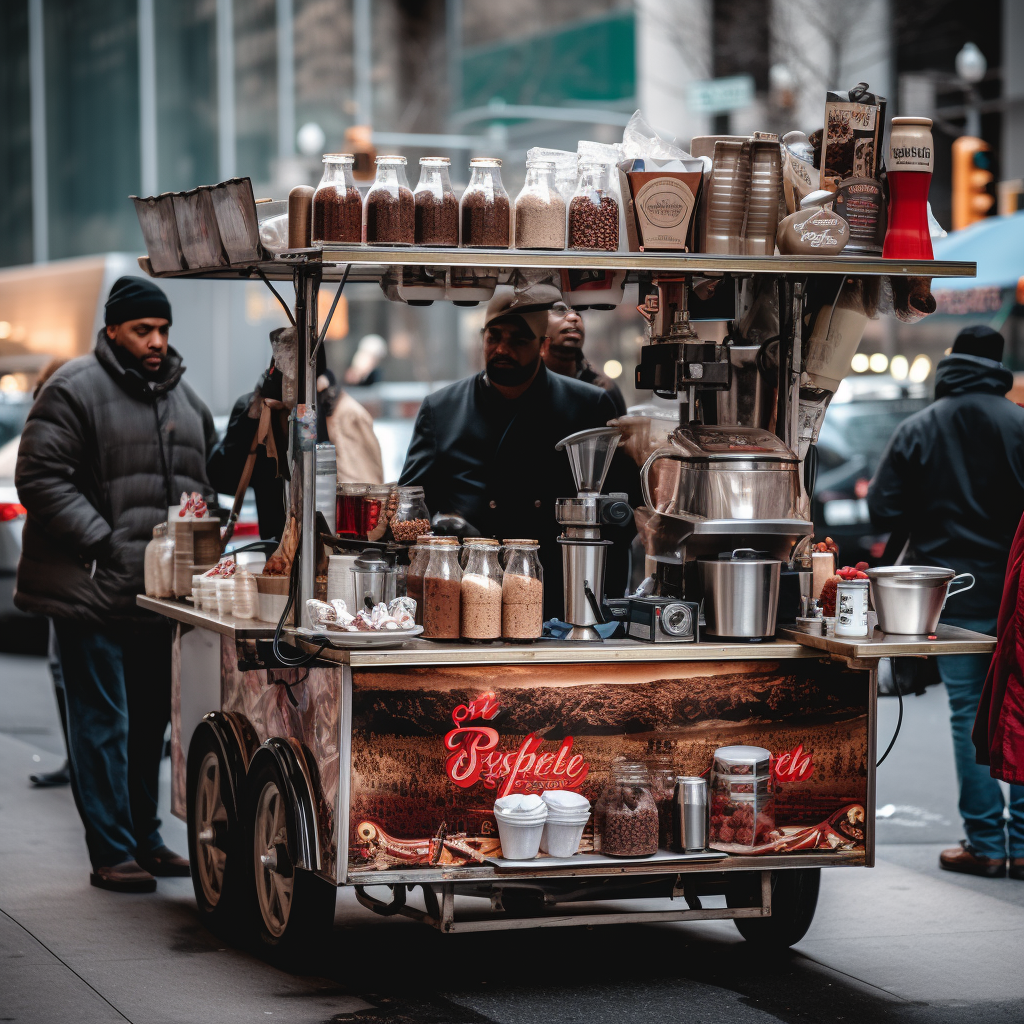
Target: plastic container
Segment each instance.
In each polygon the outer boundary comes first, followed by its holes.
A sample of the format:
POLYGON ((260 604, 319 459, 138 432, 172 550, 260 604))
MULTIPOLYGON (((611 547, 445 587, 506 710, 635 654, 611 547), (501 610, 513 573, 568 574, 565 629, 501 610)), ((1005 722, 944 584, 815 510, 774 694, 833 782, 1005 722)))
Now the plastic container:
POLYGON ((323 158, 324 168, 323 176, 312 198, 312 243, 360 243, 362 239, 363 200, 354 180, 352 172, 354 157, 350 154, 325 154, 323 158))
POLYGON ((366 232, 367 244, 402 246, 413 245, 415 238, 414 198, 406 177, 406 160, 404 156, 389 155, 376 157, 376 178, 365 198, 364 204, 366 232))
POLYGON ((555 185, 555 163, 551 161, 527 162, 526 182, 515 203, 515 246, 522 249, 561 250, 565 248, 566 225, 566 204, 555 185))
POLYGON ((145 550, 144 557, 144 576, 145 592, 147 596, 158 598, 174 598, 174 555, 175 549, 174 540, 168 536, 168 524, 162 521, 153 528, 153 535, 145 550))
POLYGON ((595 830, 602 854, 613 856, 634 857, 650 856, 657 852, 659 839, 658 813, 651 786, 650 775, 645 764, 638 762, 619 762, 612 765, 608 784, 595 805, 595 830))
POLYGON ((529 860, 535 858, 539 851, 549 808, 540 797, 534 794, 514 794, 496 799, 493 812, 497 823, 503 859, 512 860, 529 860))
POLYGON ((499 541, 486 538, 467 538, 463 549, 466 556, 465 566, 461 582, 461 634, 463 638, 475 640, 492 640, 500 638, 502 625, 502 572, 499 562, 499 541))
POLYGON ((567 790, 551 790, 540 794, 547 808, 547 815, 539 849, 553 857, 564 858, 574 856, 578 851, 582 836, 590 816, 590 802, 581 794, 567 790))
POLYGON ((539 546, 538 541, 530 539, 509 539, 504 542, 505 557, 502 581, 502 638, 515 641, 530 640, 541 637, 543 629, 543 605, 544 597, 543 572, 538 554, 539 546))
POLYGON ((360 510, 359 533, 359 538, 375 541, 382 539, 387 530, 388 520, 388 510, 392 489, 389 485, 369 485, 363 498, 360 510))
POLYGON ((646 760, 651 779, 651 787, 658 813, 659 823, 659 847, 665 849, 671 848, 673 832, 673 804, 675 793, 676 773, 671 755, 663 753, 654 755, 646 760))
POLYGON ((235 578, 233 574, 232 576, 218 578, 216 583, 217 613, 220 618, 230 617, 233 613, 233 609, 235 589, 235 578))
POLYGON ((255 577, 247 571, 240 569, 234 575, 234 586, 231 613, 234 618, 248 620, 257 618, 259 607, 259 597, 255 577))
POLYGON ((458 639, 460 635, 460 617, 462 572, 459 562, 459 544, 457 538, 437 537, 430 546, 430 556, 423 579, 423 637, 427 639, 458 639))
POLYGON ((501 180, 501 160, 493 158, 475 158, 470 161, 471 178, 460 202, 461 245, 465 247, 508 248, 510 244, 510 202, 501 180))
POLYGON ((415 544, 419 536, 430 532, 430 514, 425 501, 423 488, 419 486, 398 487, 398 501, 396 511, 390 522, 391 532, 396 542, 403 544, 415 544))
POLYGON ((770 767, 770 754, 767 749, 753 746, 737 745, 718 748, 715 752, 710 785, 710 844, 737 852, 736 847, 749 848, 766 843, 775 827, 775 800, 770 767))
POLYGON ((452 187, 449 174, 450 160, 444 157, 422 157, 420 161, 420 178, 414 193, 414 232, 415 244, 436 247, 457 247, 459 243, 459 201, 452 187))
POLYGON ((578 184, 568 209, 568 234, 569 248, 610 251, 617 251, 619 242, 619 205, 611 180, 611 166, 606 164, 590 163, 581 165, 578 184))

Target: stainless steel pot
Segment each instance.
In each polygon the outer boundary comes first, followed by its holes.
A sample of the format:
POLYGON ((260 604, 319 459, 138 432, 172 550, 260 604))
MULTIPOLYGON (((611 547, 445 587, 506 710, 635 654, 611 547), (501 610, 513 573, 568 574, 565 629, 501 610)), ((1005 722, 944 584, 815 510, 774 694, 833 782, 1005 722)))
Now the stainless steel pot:
POLYGON ((756 640, 773 637, 776 627, 781 561, 768 558, 766 553, 747 548, 722 553, 717 560, 697 560, 704 596, 705 634, 735 639, 756 640))
POLYGON ((667 515, 689 514, 709 519, 753 519, 764 520, 797 518, 800 493, 799 461, 796 455, 773 434, 754 427, 698 425, 676 429, 671 445, 657 450, 649 457, 641 472, 644 500, 649 508, 667 515))
POLYGON ((956 574, 952 569, 930 566, 901 565, 867 569, 873 606, 878 616, 878 627, 882 632, 906 635, 926 635, 935 632, 946 600, 973 587, 976 579, 969 573, 956 574), (959 581, 961 586, 953 589, 959 581))

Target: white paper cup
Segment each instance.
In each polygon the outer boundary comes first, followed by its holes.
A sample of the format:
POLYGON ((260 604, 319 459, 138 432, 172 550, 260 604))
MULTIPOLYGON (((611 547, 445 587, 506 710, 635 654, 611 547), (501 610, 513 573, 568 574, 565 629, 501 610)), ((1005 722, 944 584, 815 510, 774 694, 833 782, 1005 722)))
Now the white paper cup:
POLYGON ((540 842, 540 850, 555 858, 567 858, 575 855, 578 851, 582 836, 590 815, 588 811, 573 818, 567 816, 556 818, 549 813, 540 842))
POLYGON ((538 854, 546 819, 546 808, 545 813, 528 815, 503 815, 499 810, 494 812, 498 828, 503 859, 511 860, 525 860, 534 859, 538 854))

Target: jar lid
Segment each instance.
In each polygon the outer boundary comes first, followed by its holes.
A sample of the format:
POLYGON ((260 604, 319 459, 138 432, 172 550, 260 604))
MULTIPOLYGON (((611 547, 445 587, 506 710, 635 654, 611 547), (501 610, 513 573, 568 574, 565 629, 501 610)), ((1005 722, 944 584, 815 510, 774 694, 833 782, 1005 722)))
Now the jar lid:
POLYGON ((349 495, 357 496, 366 494, 368 489, 369 485, 364 483, 343 482, 338 485, 339 492, 349 495))
POLYGON ((394 154, 389 155, 378 155, 375 160, 376 164, 396 163, 404 165, 408 162, 405 156, 394 154))
POLYGON ((385 498, 390 496, 391 492, 391 487, 387 485, 369 485, 366 492, 368 496, 371 496, 375 498, 385 498))
POLYGON ((347 153, 331 153, 322 155, 322 162, 345 162, 354 163, 354 155, 347 153))
POLYGON ((435 537, 431 539, 433 544, 441 546, 447 546, 456 547, 460 544, 458 538, 452 537, 435 537))
POLYGON ((432 534, 426 533, 427 534, 422 534, 416 537, 415 543, 418 544, 428 545, 433 543, 439 539, 432 534))
POLYGON ((466 539, 464 543, 467 547, 471 546, 494 547, 500 546, 500 543, 497 539, 481 537, 474 537, 466 539))
POLYGON ((539 542, 535 539, 505 539, 502 543, 506 546, 539 546, 539 542))
POLYGON ((921 125, 929 127, 933 126, 933 119, 919 116, 898 116, 891 119, 891 126, 912 125, 921 125))
POLYGON ((419 163, 422 165, 442 165, 447 166, 451 163, 450 158, 446 157, 430 156, 420 158, 419 163))
POLYGON ((480 157, 470 159, 470 167, 502 167, 502 160, 499 158, 493 158, 480 157))
POLYGON ((424 488, 419 485, 402 485, 398 487, 399 494, 405 496, 422 496, 424 493, 424 488))
POLYGON ((731 745, 716 749, 714 756, 714 771, 726 774, 744 774, 753 777, 768 773, 771 754, 766 748, 748 745, 731 745), (739 772, 735 769, 746 769, 739 772))

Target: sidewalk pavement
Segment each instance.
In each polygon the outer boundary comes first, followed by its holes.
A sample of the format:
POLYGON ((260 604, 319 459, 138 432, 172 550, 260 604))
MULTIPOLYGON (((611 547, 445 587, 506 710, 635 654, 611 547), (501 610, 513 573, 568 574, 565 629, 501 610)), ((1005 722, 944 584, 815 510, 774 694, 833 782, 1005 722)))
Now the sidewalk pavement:
MULTIPOLYGON (((241 951, 227 948, 198 923, 189 879, 160 880, 156 895, 125 896, 90 888, 82 831, 68 789, 34 791, 27 784, 28 772, 57 766, 59 744, 46 741, 39 712, 26 733, 29 716, 16 693, 28 678, 45 693, 45 667, 1 659, 0 672, 0 745, 0 1019, 46 1024, 74 1017, 78 1024, 113 1021, 230 1024, 266 1019, 311 1024, 336 1021, 424 1024, 642 1021, 646 1024, 786 1021, 1008 1024, 1024 1019, 1024 883, 951 875, 936 868, 941 842, 884 844, 875 869, 827 869, 814 924, 793 954, 776 960, 751 954, 730 922, 496 933, 486 936, 440 936, 404 919, 381 919, 360 908, 347 890, 340 893, 333 941, 303 974, 286 974, 241 951)), ((905 721, 907 757, 921 757, 943 745, 924 712, 905 721)), ((166 815, 165 838, 174 849, 185 851, 185 824, 166 815)), ((921 803, 928 791, 902 793, 896 786, 880 797, 905 807, 921 803)), ((917 763, 924 779, 942 777, 935 764, 917 763)), ((902 831, 935 835, 935 821, 902 831)), ((905 774, 902 768, 888 777, 887 787, 905 774)), ((887 738, 892 722, 882 722, 879 735, 887 738)))

